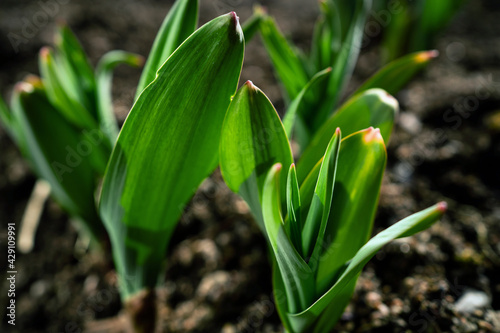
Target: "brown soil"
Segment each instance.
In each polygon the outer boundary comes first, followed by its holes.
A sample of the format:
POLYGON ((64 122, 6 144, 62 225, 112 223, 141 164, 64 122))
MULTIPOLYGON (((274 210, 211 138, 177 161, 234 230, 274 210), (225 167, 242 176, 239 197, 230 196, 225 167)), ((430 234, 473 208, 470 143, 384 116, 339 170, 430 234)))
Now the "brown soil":
MULTIPOLYGON (((440 223, 414 237, 397 241, 385 247, 367 266, 361 275, 353 298, 337 327, 337 331, 360 332, 500 332, 500 38, 500 6, 493 0, 470 1, 437 40, 436 47, 442 55, 422 74, 397 95, 402 110, 388 149, 389 161, 384 181, 374 234, 409 214, 443 200, 449 203, 449 211, 440 223), (457 312, 456 301, 469 289, 481 290, 490 298, 489 304, 468 314, 457 312)), ((226 188, 219 173, 205 181, 186 209, 170 245, 165 282, 158 291, 162 309, 160 317, 169 332, 278 332, 282 328, 271 298, 270 270, 265 242, 242 201, 226 188)), ((57 332, 110 331, 123 323, 115 273, 108 258, 76 252, 77 233, 69 218, 50 200, 45 208, 32 254, 17 254, 16 302, 17 306, 16 327, 9 325, 2 309, 2 332, 57 332)), ((61 1, 56 13, 15 51, 7 37, 10 32, 22 33, 24 19, 32 20, 41 9, 39 2, 2 0, 0 8, 0 91, 6 98, 14 83, 29 73, 38 73, 36 55, 41 46, 50 44, 56 18, 64 18, 78 35, 94 64, 106 51, 122 49, 146 55, 158 28, 172 1, 61 1)), ((6 133, 0 128, 0 242, 2 250, 6 254, 7 223, 19 223, 36 179, 6 133)), ((276 18, 283 31, 302 47, 307 48, 317 10, 316 0, 299 1, 261 1, 276 18)), ((256 37, 247 46, 242 81, 249 79, 265 91, 281 113, 284 105, 267 57, 256 37)), ((122 67, 116 71, 114 93, 116 114, 122 121, 129 110, 139 71, 122 67)), ((231 0, 201 1, 201 23, 234 9, 243 21, 250 15, 253 1, 231 0)), ((377 36, 363 51, 350 88, 354 87, 378 68, 377 36)), ((7 306, 7 286, 5 282, 0 292, 1 309, 7 306)), ((7 259, 0 261, 0 272, 7 272, 7 259)))

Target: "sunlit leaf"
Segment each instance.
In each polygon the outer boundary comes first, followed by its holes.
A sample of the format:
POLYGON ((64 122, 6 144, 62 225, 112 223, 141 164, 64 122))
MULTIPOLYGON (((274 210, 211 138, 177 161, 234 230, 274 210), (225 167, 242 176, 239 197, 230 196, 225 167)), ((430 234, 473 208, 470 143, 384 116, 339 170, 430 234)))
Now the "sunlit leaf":
POLYGON ((72 215, 85 220, 85 225, 97 240, 102 240, 104 229, 96 212, 94 198, 95 182, 93 169, 88 158, 103 141, 103 137, 92 131, 81 130, 72 125, 52 105, 48 99, 42 83, 38 78, 31 77, 26 81, 17 84, 13 95, 12 107, 15 119, 22 131, 25 144, 25 152, 37 175, 50 183, 52 196, 59 204, 72 215))
POLYGON ((198 0, 177 0, 172 7, 165 18, 157 34, 151 50, 144 67, 136 92, 135 100, 148 84, 153 81, 159 68, 182 42, 194 32, 196 28, 198 17, 198 0))
POLYGON ((430 60, 437 57, 440 54, 434 50, 432 51, 427 51, 410 54, 393 61, 385 66, 372 76, 354 93, 354 95, 365 91, 369 89, 376 88, 384 89, 388 94, 395 94, 399 91, 419 72, 426 67, 430 60))
POLYGON ((297 165, 297 175, 300 185, 302 183, 309 172, 323 155, 329 142, 337 127, 340 128, 345 137, 353 133, 372 126, 380 129, 384 141, 388 143, 393 126, 395 116, 399 108, 398 102, 384 91, 379 89, 372 89, 351 97, 325 124, 319 129, 302 155, 297 165))
POLYGON ((316 278, 318 291, 323 292, 330 286, 339 269, 348 261, 367 240, 371 232, 387 157, 384 142, 378 129, 369 128, 353 134, 345 138, 342 142, 339 154, 337 172, 335 180, 333 198, 331 204, 333 213, 329 216, 327 225, 324 233, 325 237, 321 241, 322 251, 316 278))
POLYGON ((280 184, 280 179, 281 165, 278 163, 271 168, 266 178, 263 190, 262 208, 267 236, 273 250, 286 293, 287 297, 288 311, 294 313, 306 308, 310 304, 313 299, 314 291, 314 276, 313 272, 294 247, 286 234, 281 213, 280 184))
POLYGON ((293 328, 294 332, 311 332, 318 333, 330 331, 335 324, 337 318, 331 317, 329 312, 324 311, 348 287, 367 263, 384 245, 393 240, 399 238, 408 237, 429 227, 438 220, 442 216, 446 209, 446 204, 442 202, 418 213, 412 215, 404 219, 383 231, 378 234, 357 251, 355 255, 348 263, 345 269, 341 275, 331 287, 313 304, 307 309, 300 313, 288 315, 289 325, 293 328), (315 323, 314 327, 310 327, 315 323))
MULTIPOLYGON (((270 167, 276 163, 281 163, 287 171, 293 161, 287 137, 279 116, 273 106, 264 93, 248 81, 238 92, 232 102, 225 118, 220 145, 220 164, 223 177, 230 189, 239 194, 249 205, 260 227, 264 232, 264 226, 260 209, 261 205, 263 185, 270 167)), ((285 197, 287 175, 283 173, 281 183, 281 196, 285 197)))
POLYGON ((122 297, 126 299, 144 288, 153 288, 157 283, 164 264, 164 254, 171 235, 186 203, 199 185, 215 168, 218 162, 218 151, 220 134, 225 113, 236 90, 242 64, 244 49, 242 31, 234 12, 214 19, 196 31, 174 52, 159 70, 156 78, 140 95, 129 114, 120 133, 107 168, 101 195, 100 211, 111 238, 115 260, 120 277, 122 297))

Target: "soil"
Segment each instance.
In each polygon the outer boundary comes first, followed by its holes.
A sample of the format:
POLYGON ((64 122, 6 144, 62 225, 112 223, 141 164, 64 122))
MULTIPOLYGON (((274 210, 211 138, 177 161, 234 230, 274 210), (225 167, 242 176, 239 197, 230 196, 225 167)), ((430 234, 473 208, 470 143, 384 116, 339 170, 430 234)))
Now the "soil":
MULTIPOLYGON (((500 19, 500 7, 495 0, 469 1, 437 39, 435 45, 442 55, 396 96, 401 105, 401 112, 388 148, 389 159, 381 194, 374 234, 412 213, 444 199, 450 210, 438 224, 416 236, 396 241, 386 246, 364 269, 351 302, 335 330, 341 332, 500 332, 500 19), (472 304, 487 295, 487 301, 475 308, 472 304), (464 312, 464 304, 472 308, 464 312)), ((272 300, 271 271, 268 263, 266 244, 244 203, 224 185, 217 170, 201 187, 187 207, 169 247, 166 279, 158 292, 162 308, 161 319, 169 332, 280 332, 282 328, 272 300)), ((5 310, 8 303, 7 284, 3 283, 0 292, 2 332, 104 332, 120 326, 122 308, 117 290, 116 276, 108 256, 80 252, 75 244, 80 244, 75 225, 50 199, 45 207, 37 233, 33 252, 16 256, 16 326, 8 325, 5 310)), ((147 55, 158 27, 173 1, 78 1, 56 0, 36 2, 4 0, 0 3, 0 90, 6 99, 14 84, 28 73, 38 73, 36 56, 40 47, 51 43, 55 21, 65 19, 77 34, 94 65, 106 51, 122 49, 147 55), (15 49, 9 41, 9 32, 21 35, 26 21, 35 20, 44 3, 59 3, 53 14, 15 49)), ((19 223, 35 182, 35 177, 6 133, 0 127, 0 245, 6 254, 7 223, 19 223)), ((316 0, 261 1, 276 18, 282 30, 301 47, 307 49, 317 11, 316 0)), ((242 81, 249 79, 265 91, 282 114, 284 105, 267 56, 257 37, 247 44, 242 81)), ((139 71, 121 66, 116 72, 114 90, 115 111, 122 122, 130 108, 139 71)), ((201 23, 234 9, 243 21, 250 16, 254 1, 232 0, 200 1, 201 23)), ((348 89, 352 90, 379 67, 378 36, 374 36, 370 44, 363 49, 354 77, 348 89)), ((7 272, 7 260, 1 260, 0 271, 7 272)))

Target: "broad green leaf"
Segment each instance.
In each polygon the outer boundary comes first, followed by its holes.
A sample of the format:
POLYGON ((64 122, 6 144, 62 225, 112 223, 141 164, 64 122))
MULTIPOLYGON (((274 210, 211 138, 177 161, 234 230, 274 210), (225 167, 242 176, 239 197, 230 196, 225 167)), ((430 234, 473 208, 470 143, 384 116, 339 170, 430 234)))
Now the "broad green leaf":
POLYGON ((198 18, 198 0, 176 0, 163 22, 157 34, 151 50, 143 70, 136 92, 135 101, 147 85, 148 85, 154 80, 158 70, 167 59, 181 43, 195 31, 198 18))
POLYGON ((97 90, 97 100, 98 118, 101 131, 105 134, 111 147, 113 146, 118 135, 118 127, 113 110, 112 97, 111 92, 113 73, 113 69, 120 64, 127 64, 134 67, 141 67, 144 61, 143 57, 129 52, 115 50, 107 53, 101 58, 96 68, 97 90))
POLYGON ((370 236, 379 196, 380 188, 387 158, 384 141, 378 129, 369 128, 346 137, 342 142, 338 159, 338 166, 335 181, 335 187, 331 204, 333 213, 329 216, 324 238, 318 241, 322 248, 321 258, 318 265, 316 278, 317 286, 317 291, 321 293, 331 286, 334 278, 340 269, 357 251, 367 241, 370 236))
POLYGON ((292 163, 288 172, 287 181, 286 198, 287 212, 287 216, 286 227, 287 233, 295 249, 300 250, 302 246, 301 235, 302 230, 301 215, 301 205, 299 188, 296 175, 295 165, 292 163))
POLYGON ((282 34, 277 27, 273 18, 269 16, 261 18, 260 27, 260 33, 265 47, 269 55, 278 76, 282 84, 286 91, 289 100, 294 100, 309 80, 306 70, 301 61, 298 53, 282 34))
MULTIPOLYGON (((220 145, 220 165, 222 174, 229 188, 240 195, 249 205, 262 231, 265 231, 261 210, 262 190, 269 168, 276 163, 281 163, 287 171, 293 161, 291 150, 287 137, 279 116, 266 95, 249 81, 238 91, 231 104, 224 121, 220 145)), ((287 175, 282 173, 281 188, 281 196, 285 197, 287 175)))
POLYGON ((329 142, 337 127, 340 128, 345 137, 353 133, 371 126, 379 128, 385 142, 388 142, 393 126, 395 115, 399 108, 398 102, 384 91, 379 89, 372 89, 353 96, 319 129, 302 155, 297 165, 297 175, 300 185, 317 162, 323 155, 329 142))
POLYGON ((360 93, 373 88, 379 88, 384 90, 391 95, 395 94, 402 88, 419 72, 426 67, 430 60, 437 57, 439 55, 438 51, 432 50, 434 51, 415 52, 417 53, 410 54, 389 63, 367 80, 353 95, 360 93))
POLYGON ((95 141, 90 132, 82 131, 71 124, 54 108, 48 99, 42 83, 38 78, 30 77, 28 81, 17 83, 13 96, 13 102, 12 106, 15 119, 21 128, 25 142, 27 156, 39 177, 43 178, 50 183, 52 196, 60 205, 72 215, 83 219, 87 228, 97 240, 101 240, 105 232, 100 220, 96 212, 94 198, 95 181, 93 171, 89 161, 89 156, 102 141, 95 141))
POLYGON ((339 151, 341 143, 341 132, 338 127, 329 143, 322 161, 316 184, 306 220, 302 232, 302 253, 303 257, 308 259, 311 269, 316 270, 322 247, 322 244, 332 204, 332 196, 334 192, 334 184, 336 177, 336 173, 338 162, 339 151))
MULTIPOLYGON (((317 102, 318 94, 317 96, 318 87, 325 82, 325 79, 328 79, 331 72, 331 68, 326 68, 326 69, 317 73, 303 88, 294 100, 290 104, 284 117, 283 123, 288 137, 291 137, 294 125, 298 117, 303 118, 310 116, 310 113, 314 112, 313 106, 317 102)), ((304 142, 306 139, 298 140, 304 142)), ((308 137, 311 134, 307 133, 308 137)))
POLYGON ((314 290, 314 276, 312 271, 291 243, 286 233, 281 213, 280 186, 280 180, 281 164, 277 163, 270 170, 266 178, 263 191, 262 208, 267 236, 273 250, 286 293, 288 308, 288 312, 295 313, 301 311, 309 306, 313 300, 314 290))
POLYGON ((64 23, 58 25, 57 33, 55 37, 55 43, 56 49, 60 57, 59 58, 66 66, 67 75, 71 75, 77 90, 79 92, 78 96, 87 110, 89 110, 94 117, 97 117, 95 89, 96 91, 96 84, 93 70, 85 53, 81 45, 69 27, 64 23))
POLYGON ((245 21, 242 25, 242 29, 244 34, 245 40, 247 44, 259 30, 260 23, 264 17, 265 17, 266 13, 264 8, 258 5, 257 4, 254 8, 252 16, 245 21))
POLYGON ((40 71, 47 95, 50 101, 68 121, 79 127, 87 129, 93 129, 97 127, 96 121, 85 107, 81 100, 80 92, 75 84, 75 79, 71 77, 71 71, 54 56, 52 49, 45 47, 40 50, 39 65, 40 71))
POLYGON ((318 107, 314 117, 309 120, 308 127, 313 132, 320 128, 334 110, 340 98, 344 88, 351 76, 359 54, 362 43, 364 27, 367 15, 371 7, 372 0, 328 0, 324 3, 330 7, 332 24, 332 29, 338 28, 338 24, 334 23, 338 19, 340 23, 340 30, 333 31, 333 35, 332 47, 337 49, 332 49, 333 56, 331 65, 332 71, 322 102, 318 107))
POLYGON ((386 244, 395 239, 407 237, 426 229, 436 222, 444 213, 446 209, 446 204, 441 202, 418 213, 416 213, 404 219, 376 235, 356 252, 341 275, 331 286, 328 291, 321 296, 317 301, 308 308, 302 312, 297 314, 288 314, 290 326, 293 327, 293 332, 328 332, 335 324, 334 318, 328 318, 329 313, 324 311, 330 304, 334 303, 337 298, 352 282, 358 275, 371 258, 386 244), (316 320, 322 325, 316 329, 311 329, 316 320))
POLYGON ((101 194, 100 211, 110 235, 116 263, 122 285, 123 300, 144 288, 154 288, 160 276, 164 262, 164 255, 171 235, 185 205, 201 182, 214 170, 218 162, 218 149, 224 115, 236 90, 242 65, 244 49, 243 35, 236 14, 232 13, 214 19, 193 33, 169 58, 159 70, 155 80, 142 92, 132 108, 121 130, 107 169, 101 194))

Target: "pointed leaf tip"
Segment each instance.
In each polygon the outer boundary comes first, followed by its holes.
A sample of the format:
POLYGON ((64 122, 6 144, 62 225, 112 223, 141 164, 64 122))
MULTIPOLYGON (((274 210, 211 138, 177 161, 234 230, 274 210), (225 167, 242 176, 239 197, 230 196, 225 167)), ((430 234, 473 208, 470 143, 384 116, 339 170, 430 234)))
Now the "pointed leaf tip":
POLYGON ((368 143, 374 141, 381 141, 382 143, 384 142, 379 128, 374 129, 373 127, 369 127, 363 137, 365 143, 368 143))
POLYGON ((439 55, 439 51, 437 50, 429 50, 431 51, 426 51, 422 52, 418 55, 417 60, 419 62, 426 62, 430 60, 430 59, 437 58, 439 55))
POLYGON ((20 93, 32 93, 34 89, 34 87, 32 84, 25 82, 19 82, 15 84, 14 90, 20 93))
POLYGON ((229 14, 231 18, 232 23, 233 23, 240 40, 241 41, 245 40, 244 39, 244 36, 243 31, 239 22, 239 18, 235 12, 233 11, 232 10, 229 14))
POLYGON ((45 46, 40 49, 40 56, 46 60, 48 58, 51 51, 51 48, 47 46, 45 46))
POLYGON ((437 208, 440 212, 444 214, 446 211, 448 207, 447 203, 444 201, 437 203, 437 208))
POLYGON ((337 127, 335 133, 335 135, 340 135, 341 131, 339 127, 337 127))
POLYGON ((381 99, 384 104, 386 104, 391 107, 397 111, 399 110, 399 103, 392 95, 385 91, 383 91, 384 93, 381 99))

